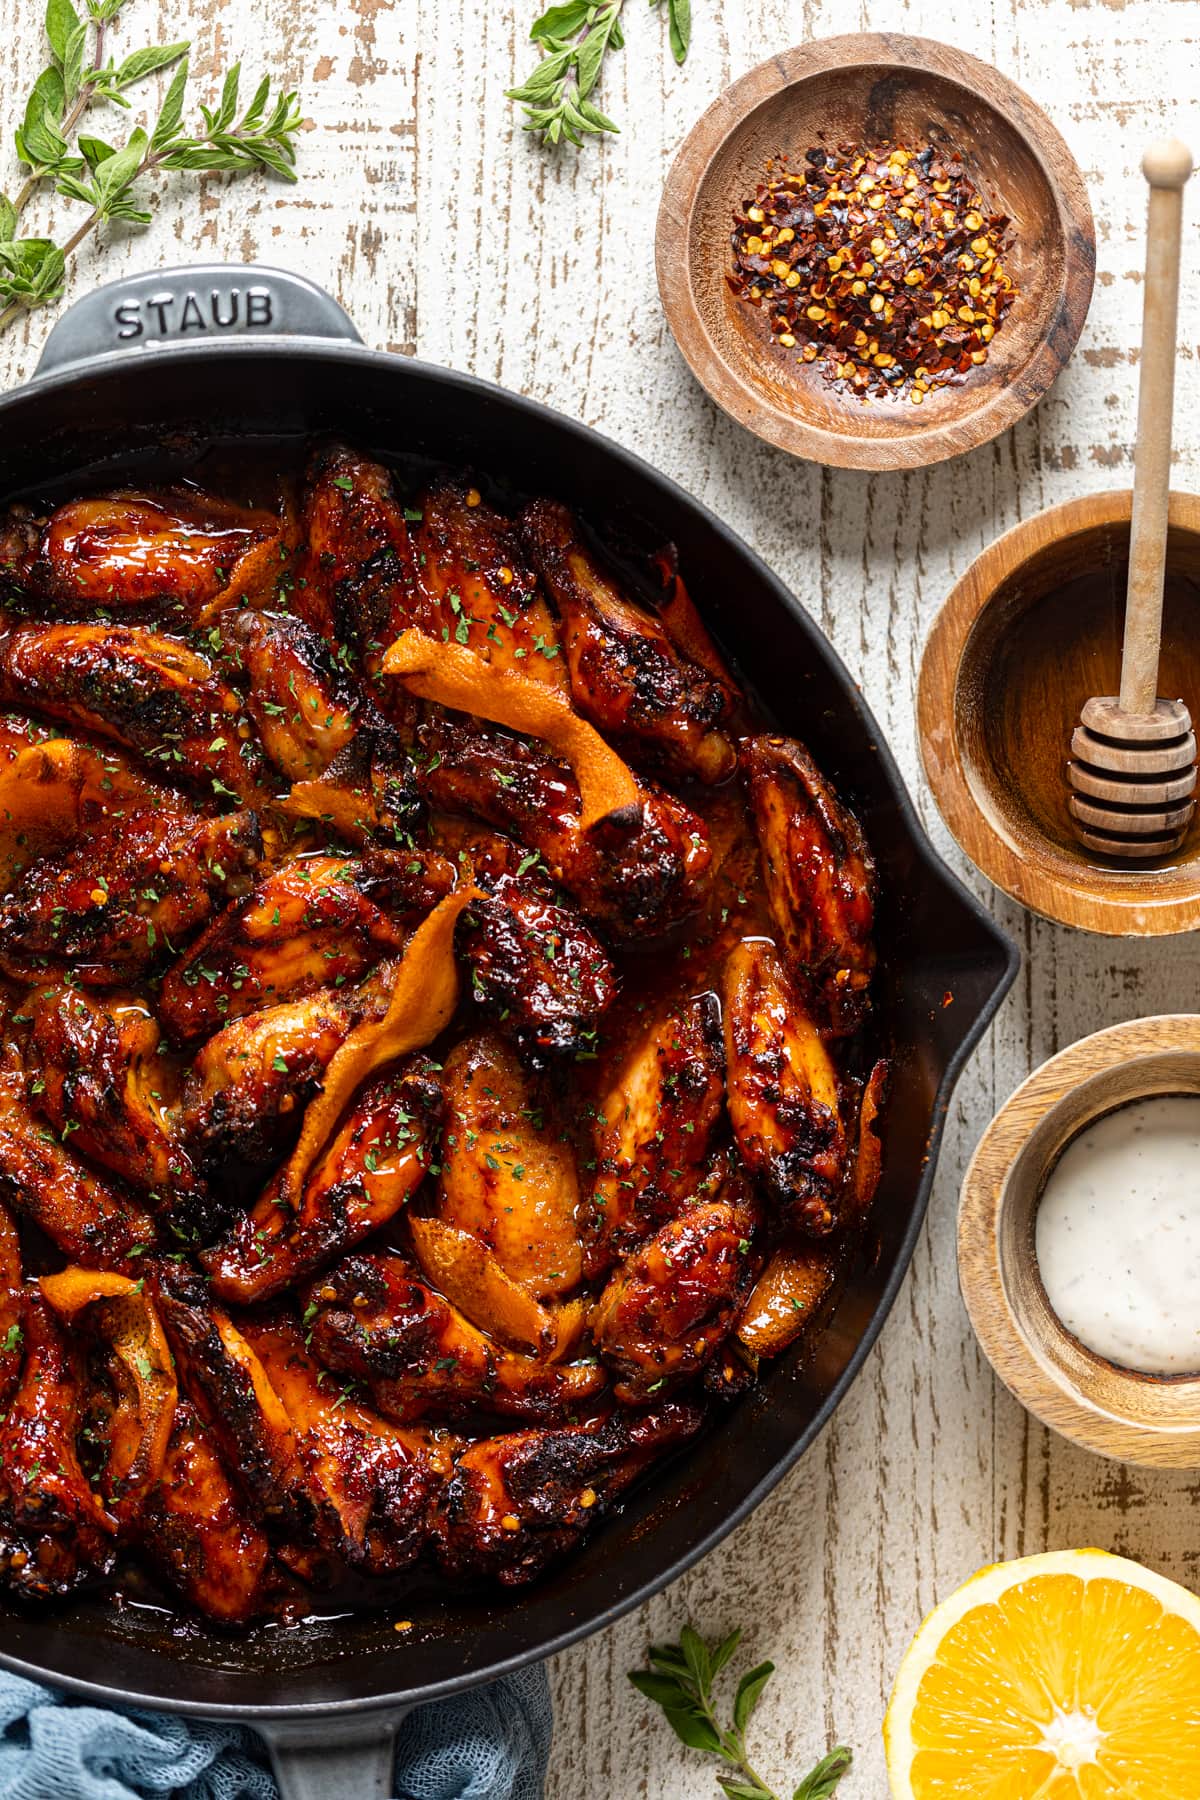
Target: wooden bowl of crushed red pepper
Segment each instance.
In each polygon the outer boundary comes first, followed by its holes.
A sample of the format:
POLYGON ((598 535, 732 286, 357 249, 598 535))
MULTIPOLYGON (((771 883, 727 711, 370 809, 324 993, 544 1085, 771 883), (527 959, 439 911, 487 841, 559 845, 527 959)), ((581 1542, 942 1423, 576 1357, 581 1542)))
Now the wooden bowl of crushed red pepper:
POLYGON ((1037 105, 995 69, 956 49, 921 38, 856 33, 808 43, 765 62, 728 89, 699 121, 677 155, 660 204, 656 248, 658 280, 668 321, 692 371, 714 399, 740 423, 779 448, 827 465, 872 470, 915 468, 976 448, 1015 423, 1038 401, 1067 361, 1084 323, 1094 283, 1095 231, 1083 179, 1065 143, 1037 105))

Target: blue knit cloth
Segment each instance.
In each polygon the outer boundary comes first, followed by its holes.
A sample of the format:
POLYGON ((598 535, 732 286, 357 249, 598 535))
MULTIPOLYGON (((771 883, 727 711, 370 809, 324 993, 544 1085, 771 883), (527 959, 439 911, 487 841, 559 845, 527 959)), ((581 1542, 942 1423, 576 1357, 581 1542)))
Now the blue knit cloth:
MULTIPOLYGON (((247 1728, 143 1711, 117 1712, 74 1702, 57 1692, 0 1670, 0 1800, 145 1800, 149 1796, 188 1800, 279 1800, 263 1743, 247 1728)), ((428 1705, 410 1715, 399 1732, 395 1784, 397 1800, 541 1800, 553 1719, 544 1667, 536 1666, 458 1697, 428 1705)))

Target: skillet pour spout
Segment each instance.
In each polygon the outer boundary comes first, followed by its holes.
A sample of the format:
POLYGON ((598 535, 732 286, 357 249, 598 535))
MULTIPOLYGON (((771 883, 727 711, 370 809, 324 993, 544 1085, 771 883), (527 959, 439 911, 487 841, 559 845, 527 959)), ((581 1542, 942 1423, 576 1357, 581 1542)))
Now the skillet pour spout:
POLYGON ((89 1596, 37 1617, 0 1600, 0 1663, 91 1700, 246 1721, 269 1737, 283 1790, 293 1800, 388 1793, 391 1734, 403 1713, 541 1658, 608 1624, 677 1577, 745 1518, 807 1448, 856 1375, 897 1293, 921 1227, 952 1086, 1016 974, 1018 952, 936 855, 920 827, 896 766, 856 686, 805 610, 761 561, 709 511, 645 463, 577 422, 470 377, 363 347, 341 307, 304 279, 271 268, 204 265, 125 280, 87 296, 54 327, 35 380, 0 397, 0 496, 15 499, 90 480, 167 482, 187 472, 203 448, 285 445, 338 434, 409 473, 449 465, 503 478, 513 500, 553 492, 593 521, 619 521, 625 538, 648 553, 672 541, 703 619, 773 720, 800 736, 862 822, 880 870, 878 1016, 896 1074, 883 1125, 883 1172, 866 1244, 813 1360, 786 1353, 752 1391, 636 1489, 575 1558, 531 1586, 508 1593, 408 1589, 377 1611, 231 1636, 200 1625, 179 1633, 153 1609, 116 1610, 89 1596))

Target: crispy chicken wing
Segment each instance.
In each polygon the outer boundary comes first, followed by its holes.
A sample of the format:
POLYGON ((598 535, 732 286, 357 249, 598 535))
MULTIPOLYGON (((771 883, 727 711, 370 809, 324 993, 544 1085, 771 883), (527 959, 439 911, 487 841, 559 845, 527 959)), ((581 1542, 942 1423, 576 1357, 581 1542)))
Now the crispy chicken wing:
POLYGON ((541 858, 553 880, 571 893, 586 916, 624 939, 659 932, 698 907, 712 856, 703 822, 678 799, 643 784, 643 819, 631 830, 605 821, 588 833, 581 829, 579 791, 572 774, 525 740, 475 721, 440 713, 423 728, 417 784, 424 797, 447 811, 470 813, 518 839, 541 858))
POLYGON ((139 1519, 139 1540, 156 1565, 191 1607, 220 1624, 245 1624, 262 1609, 270 1563, 270 1543, 228 1475, 193 1405, 183 1398, 178 1402, 161 1479, 150 1495, 139 1519))
POLYGON ((166 973, 158 1011, 173 1039, 184 1044, 215 1033, 230 1021, 267 1006, 353 981, 385 954, 401 950, 407 934, 403 923, 428 910, 453 884, 453 871, 439 858, 373 850, 360 855, 319 853, 300 857, 268 871, 244 902, 217 917, 188 953, 166 973))
POLYGON ((30 1219, 74 1262, 111 1269, 130 1268, 132 1259, 155 1243, 154 1222, 114 1185, 83 1166, 43 1121, 32 1114, 25 1096, 26 1079, 22 1071, 0 1071, 0 1200, 18 1216, 30 1219))
POLYGON ((353 995, 322 988, 312 995, 259 1010, 231 1022, 206 1042, 184 1077, 180 1129, 193 1157, 204 1171, 232 1163, 260 1167, 282 1158, 299 1131, 304 1107, 319 1088, 324 1070, 363 1010, 353 995))
POLYGON ((423 590, 405 509, 396 498, 390 474, 380 465, 341 445, 333 444, 316 451, 308 466, 303 511, 307 550, 301 560, 300 579, 291 599, 297 611, 333 643, 349 637, 357 644, 364 666, 372 673, 390 641, 411 625, 430 626, 437 611, 423 590))
POLYGON ((235 1472, 237 1482, 257 1519, 277 1522, 306 1539, 311 1536, 315 1513, 303 1481, 295 1434, 288 1416, 256 1354, 225 1311, 211 1303, 204 1280, 192 1268, 168 1263, 154 1272, 160 1311, 177 1365, 182 1391, 196 1408, 226 1468, 235 1472))
POLYGON ((34 1102, 60 1136, 71 1131, 71 1148, 118 1175, 143 1192, 153 1208, 183 1222, 203 1215, 209 1203, 204 1186, 180 1137, 177 1121, 180 1079, 177 1063, 165 1052, 158 1024, 146 1003, 133 995, 100 996, 70 986, 35 987, 23 1003, 31 1024, 26 1060, 34 1102))
POLYGON ((559 648, 557 621, 542 595, 513 525, 481 500, 477 489, 449 481, 426 492, 421 503, 422 521, 415 534, 421 581, 437 608, 436 624, 491 663, 565 690, 569 680, 559 648))
POLYGON ((61 854, 85 835, 100 831, 138 814, 182 807, 178 793, 150 780, 146 772, 113 746, 98 746, 63 737, 58 731, 11 713, 0 719, 0 892, 6 891, 41 854, 61 854))
POLYGON ((674 1004, 652 1021, 620 1061, 596 1110, 593 1136, 595 1177, 586 1220, 589 1273, 598 1273, 676 1215, 707 1183, 713 1148, 724 1115, 724 1063, 719 1006, 714 995, 705 992, 674 1004))
POLYGON ((664 1225, 614 1272, 592 1315, 592 1332, 599 1353, 616 1378, 614 1395, 625 1404, 644 1404, 670 1380, 673 1384, 700 1371, 721 1347, 752 1284, 757 1264, 750 1242, 758 1219, 748 1185, 735 1176, 719 1198, 690 1207, 664 1225))
POLYGON ((247 610, 224 616, 221 629, 238 645, 250 683, 246 702, 269 760, 292 782, 315 780, 353 739, 359 724, 360 699, 352 680, 334 658, 327 640, 301 618, 286 613, 247 610))
POLYGON ((670 773, 713 783, 728 777, 735 765, 738 753, 720 727, 728 708, 728 692, 707 671, 683 657, 659 622, 625 595, 585 541, 569 508, 543 499, 524 508, 520 527, 533 561, 561 615, 572 694, 580 710, 634 760, 644 759, 670 773))
POLYGON ((617 982, 613 965, 598 940, 574 911, 548 899, 532 887, 506 877, 461 916, 456 933, 456 948, 470 967, 471 997, 527 1057, 569 1056, 593 1049, 600 1020, 615 995, 617 982))
POLYGON ((416 787, 415 770, 405 745, 389 725, 374 722, 363 725, 317 778, 296 781, 279 804, 282 811, 294 817, 316 819, 352 845, 412 845, 425 811, 416 787))
POLYGON ((790 1223, 818 1237, 827 1234, 839 1224, 839 1200, 849 1161, 841 1084, 829 1054, 795 984, 789 978, 772 943, 757 939, 743 941, 730 952, 725 965, 723 989, 729 1115, 743 1161, 779 1206, 790 1223))
POLYGON ((57 508, 10 572, 23 587, 58 610, 80 613, 98 608, 110 613, 155 603, 199 622, 215 607, 272 587, 280 540, 279 520, 267 513, 257 512, 196 492, 157 494, 121 492, 73 500, 57 508))
POLYGON ((491 1249, 504 1270, 537 1297, 564 1294, 579 1284, 582 1272, 582 1249, 577 1230, 578 1182, 571 1142, 547 1110, 544 1094, 534 1086, 512 1047, 494 1031, 461 1040, 447 1056, 444 1075, 446 1109, 443 1131, 440 1218, 470 1233, 491 1249))
POLYGON ((147 627, 101 623, 55 624, 27 623, 0 634, 0 697, 118 742, 148 758, 160 776, 198 787, 201 791, 251 802, 265 798, 270 785, 259 745, 236 692, 219 678, 212 662, 184 642, 147 627))
POLYGON ((105 987, 132 982, 185 941, 213 912, 215 901, 244 891, 261 854, 262 838, 256 814, 243 812, 204 819, 175 808, 118 818, 60 855, 49 855, 31 864, 0 903, 0 970, 19 981, 70 976, 88 986, 105 987))
POLYGON ((635 1414, 617 1412, 603 1419, 551 1430, 526 1430, 478 1440, 461 1453, 435 1520, 437 1550, 442 1567, 452 1576, 488 1576, 508 1586, 526 1582, 578 1543, 582 1536, 650 1463, 680 1445, 697 1431, 703 1419, 703 1409, 683 1401, 668 1401, 651 1413, 635 1414))
POLYGON ((24 1367, 0 1428, 0 1579, 25 1598, 63 1596, 84 1579, 104 1571, 111 1563, 115 1523, 90 1485, 77 1456, 76 1437, 81 1421, 84 1374, 80 1349, 64 1333, 40 1295, 27 1293, 23 1309, 24 1367))
POLYGON ((22 1269, 19 1239, 15 1223, 7 1208, 0 1204, 0 1417, 19 1376, 23 1361, 23 1307, 22 1269))
POLYGON ((223 1299, 245 1303, 267 1298, 307 1275, 393 1218, 423 1181, 430 1157, 429 1136, 441 1110, 442 1094, 433 1067, 425 1057, 415 1057, 369 1082, 358 1094, 349 1113, 305 1181, 302 1205, 295 1214, 284 1200, 281 1179, 274 1179, 253 1209, 238 1220, 229 1238, 203 1255, 215 1291, 223 1299))
POLYGON ((292 1421, 300 1464, 316 1510, 317 1533, 323 1549, 352 1567, 373 1575, 393 1575, 412 1565, 425 1546, 432 1503, 450 1468, 450 1449, 428 1436, 390 1424, 353 1397, 309 1355, 295 1320, 279 1314, 247 1323, 246 1334, 292 1421))
POLYGON ((777 1355, 799 1338, 812 1339, 826 1318, 839 1275, 853 1256, 881 1174, 880 1118, 889 1072, 887 1062, 881 1060, 873 1067, 862 1092, 852 1170, 844 1186, 839 1208, 841 1230, 836 1237, 813 1240, 791 1232, 775 1245, 735 1325, 738 1344, 752 1363, 777 1355))
POLYGON ((862 1021, 876 955, 871 937, 876 871, 860 827, 797 741, 763 734, 742 741, 740 752, 761 849, 765 884, 783 953, 793 974, 810 982, 821 998, 827 1028, 837 1037, 854 1031, 862 1021))
POLYGON ((317 1280, 311 1290, 313 1351, 327 1366, 366 1384, 379 1411, 402 1424, 425 1417, 454 1417, 482 1412, 542 1421, 559 1420, 585 1408, 606 1387, 606 1377, 595 1361, 554 1364, 507 1350, 480 1331, 423 1280, 410 1262, 402 1256, 352 1255, 317 1280))
POLYGON ((178 1396, 174 1365, 154 1300, 144 1280, 72 1266, 38 1279, 42 1294, 74 1341, 83 1344, 87 1360, 86 1403, 79 1436, 86 1477, 123 1533, 137 1521, 148 1494, 161 1476, 178 1396))

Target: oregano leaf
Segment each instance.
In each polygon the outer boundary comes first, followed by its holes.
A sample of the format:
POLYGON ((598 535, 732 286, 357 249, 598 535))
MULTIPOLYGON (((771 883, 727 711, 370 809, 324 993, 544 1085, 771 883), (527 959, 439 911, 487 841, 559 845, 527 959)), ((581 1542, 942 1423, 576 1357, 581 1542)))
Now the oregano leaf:
POLYGON ((182 41, 172 44, 147 48, 131 53, 117 68, 113 77, 113 84, 118 91, 125 89, 147 76, 176 62, 187 53, 190 47, 190 41, 182 41))
POLYGON ((544 43, 573 36, 580 31, 587 22, 594 0, 566 0, 565 4, 552 5, 534 23, 529 34, 532 41, 544 43))
POLYGON ((189 58, 185 55, 179 62, 163 100, 162 106, 150 140, 151 153, 156 153, 165 147, 177 133, 181 124, 184 96, 189 73, 189 58))
POLYGON ((844 1776, 850 1772, 853 1762, 853 1753, 847 1746, 837 1746, 822 1759, 793 1792, 792 1800, 830 1800, 844 1776))
POLYGON ((734 1728, 739 1733, 743 1733, 747 1723, 758 1703, 764 1688, 774 1671, 775 1665, 769 1661, 765 1661, 744 1674, 738 1684, 734 1705, 734 1728))

